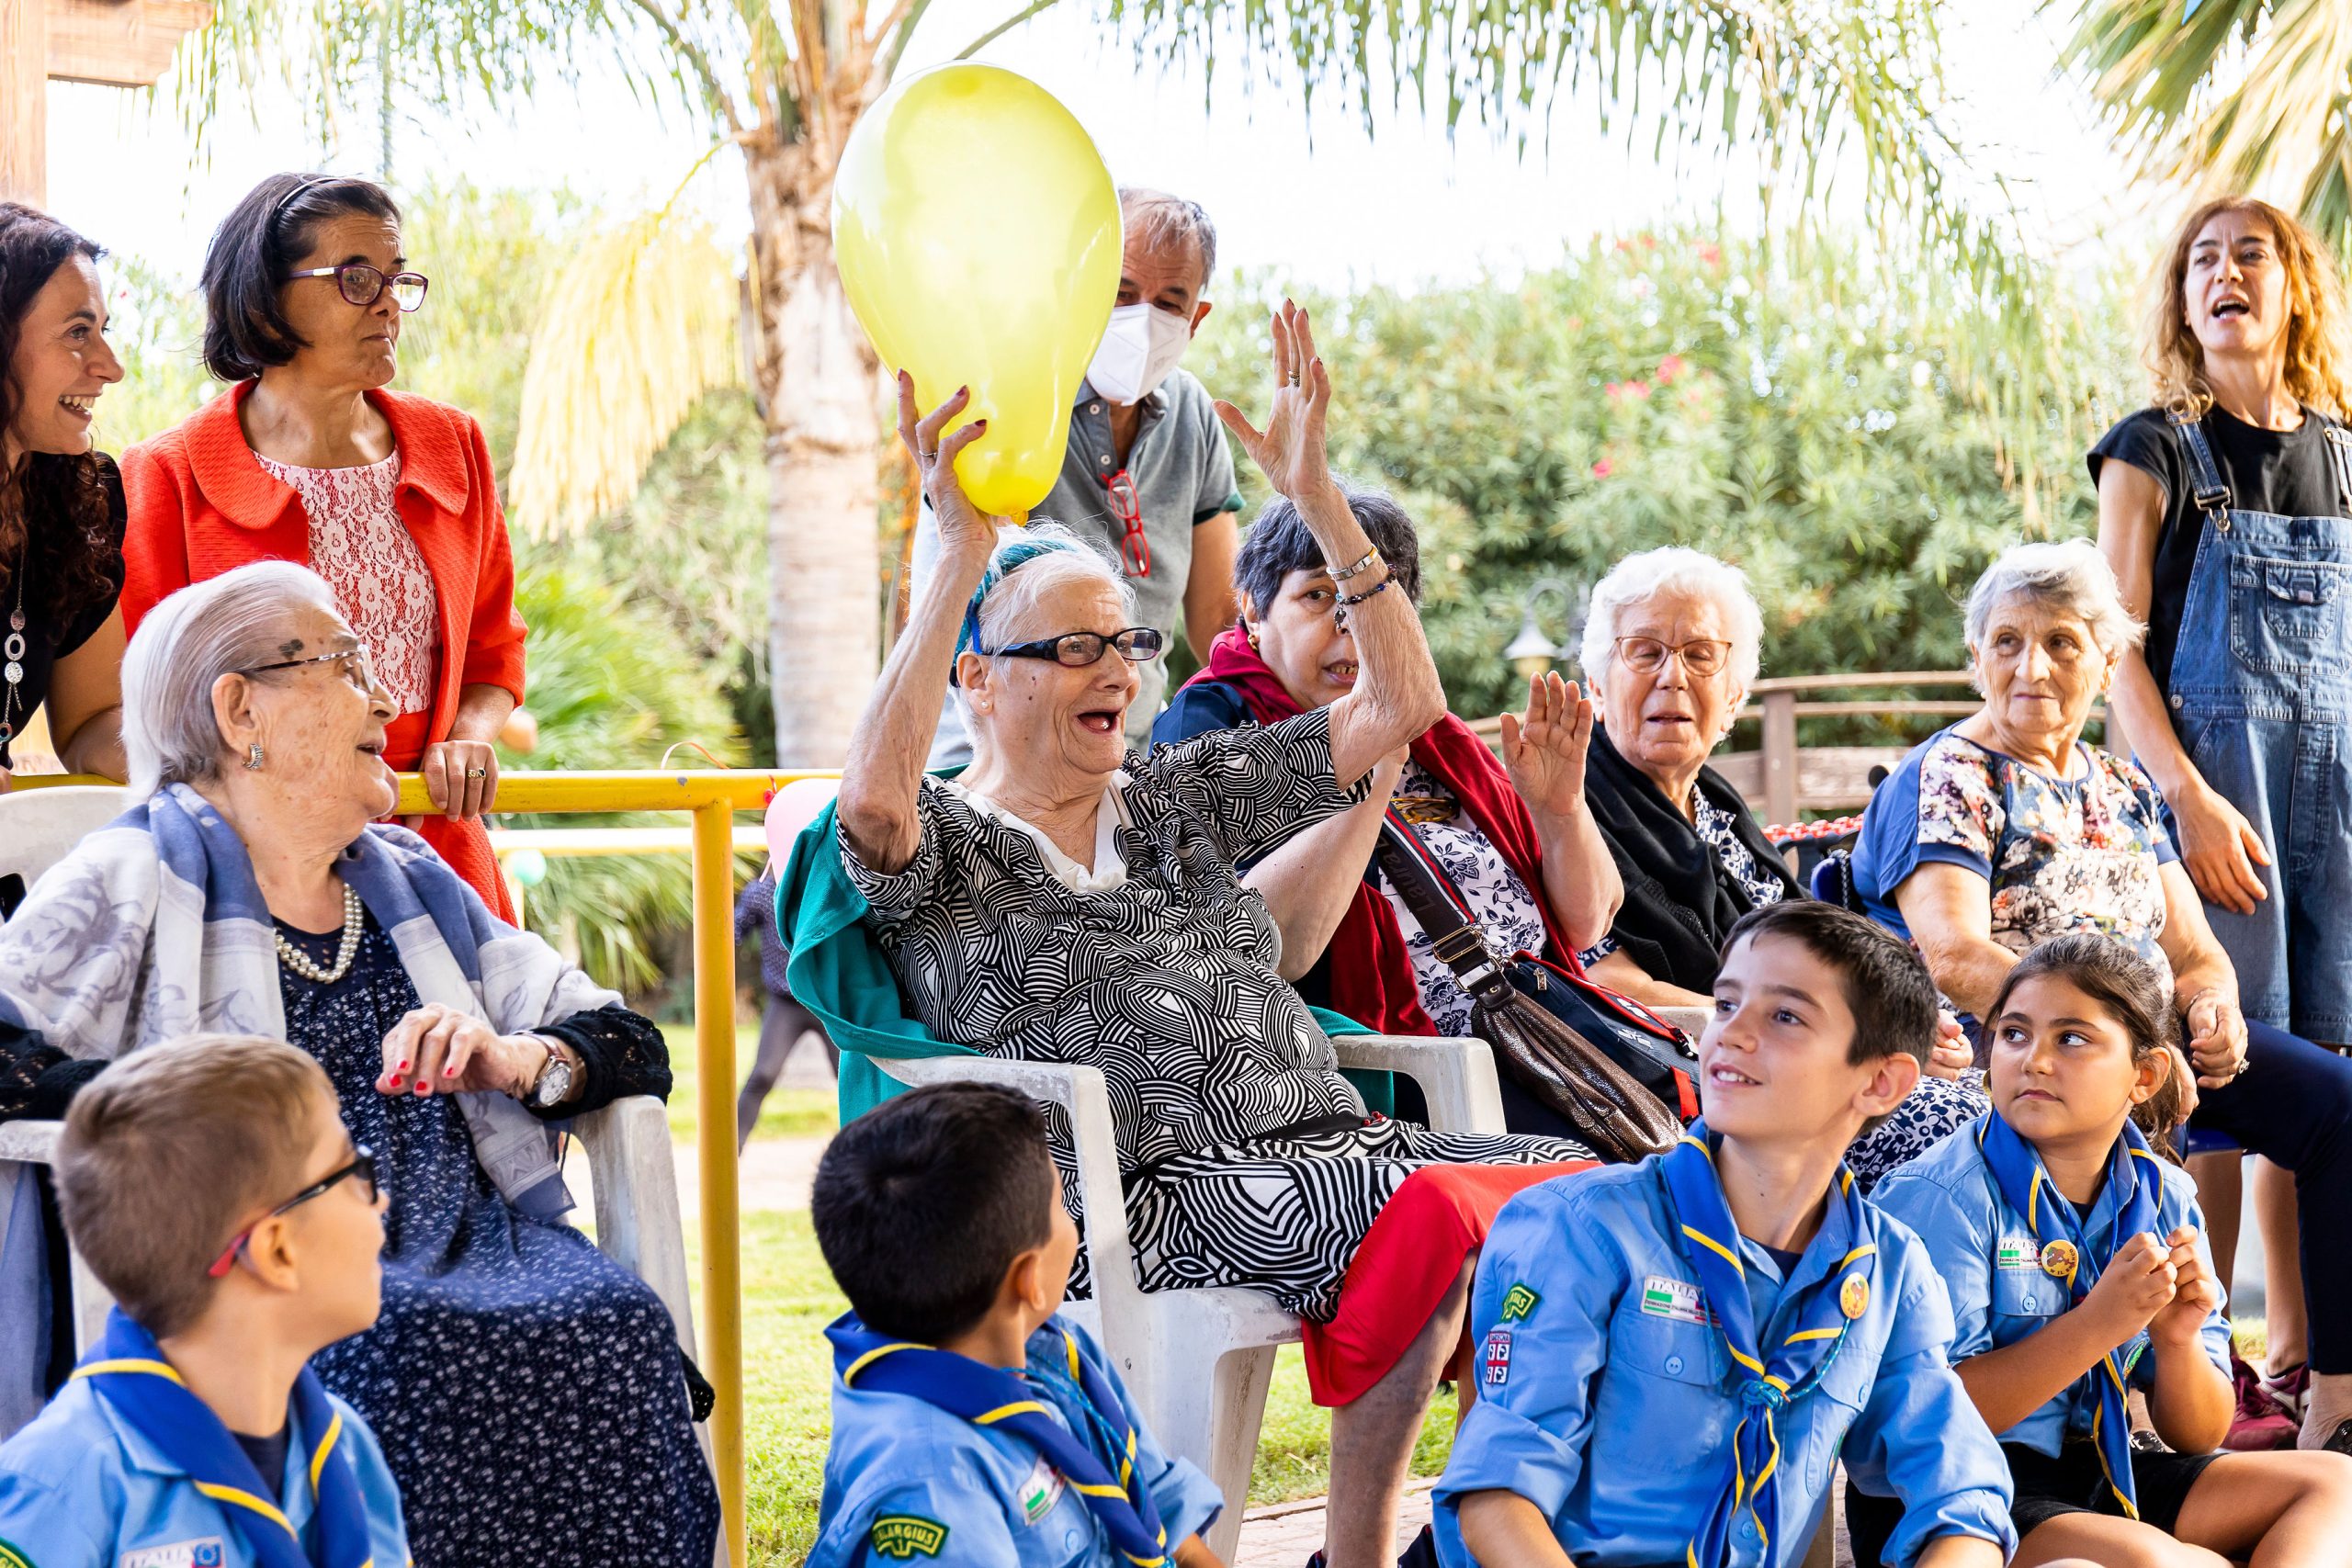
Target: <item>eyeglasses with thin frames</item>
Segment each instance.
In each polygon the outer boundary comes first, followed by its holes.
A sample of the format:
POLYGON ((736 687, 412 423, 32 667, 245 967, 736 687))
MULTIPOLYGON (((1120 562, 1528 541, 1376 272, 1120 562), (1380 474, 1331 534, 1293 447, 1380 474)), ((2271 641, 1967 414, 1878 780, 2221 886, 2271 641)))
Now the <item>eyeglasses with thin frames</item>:
POLYGON ((382 689, 374 674, 368 647, 364 644, 354 648, 315 656, 276 661, 245 668, 236 672, 250 675, 285 670, 296 669, 338 661, 345 661, 345 678, 358 689, 371 694, 382 689))
POLYGON ((374 1151, 363 1145, 354 1145, 352 1161, 269 1211, 236 1235, 207 1271, 209 1278, 223 1278, 234 1265, 235 1258, 247 1245, 254 1231, 266 1222, 325 1194, 344 1179, 356 1178, 365 1183, 369 1206, 379 1201, 374 1151))
POLYGON ((1123 468, 1105 481, 1112 513, 1121 522, 1123 533, 1119 547, 1121 561, 1130 575, 1148 578, 1151 569, 1150 547, 1143 526, 1139 492, 1128 471, 1123 468))
POLYGON ((396 305, 404 313, 413 313, 424 304, 430 280, 424 275, 411 271, 389 275, 368 264, 356 262, 288 273, 288 280, 334 276, 343 299, 357 308, 371 305, 389 287, 396 305))
POLYGON ((1690 676, 1703 679, 1718 674, 1726 667, 1733 644, 1720 639, 1695 639, 1675 646, 1652 637, 1630 636, 1618 637, 1611 646, 1620 660, 1635 674, 1651 675, 1662 670, 1668 656, 1679 657, 1690 676))

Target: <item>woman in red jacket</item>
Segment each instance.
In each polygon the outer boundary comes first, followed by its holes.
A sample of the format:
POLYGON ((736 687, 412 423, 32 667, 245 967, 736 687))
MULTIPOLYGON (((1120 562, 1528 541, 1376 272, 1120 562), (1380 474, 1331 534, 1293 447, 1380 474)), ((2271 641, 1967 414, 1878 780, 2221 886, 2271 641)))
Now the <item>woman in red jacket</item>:
MULTIPOLYGON (((514 609, 512 558, 482 431, 465 412, 390 389, 402 317, 424 303, 428 280, 406 267, 398 208, 379 186, 360 178, 281 174, 254 187, 215 232, 204 265, 206 366, 231 389, 164 434, 130 449, 120 461, 129 505, 123 612, 130 629, 165 594, 257 559, 280 558, 309 566, 330 583, 399 714, 388 735, 386 759, 397 770, 421 772, 434 805, 448 815, 421 822, 423 834, 503 919, 515 918, 481 818, 493 804, 499 773, 492 740, 523 695, 525 626, 514 609)), ((288 649, 287 676, 300 677, 300 649, 288 649)))

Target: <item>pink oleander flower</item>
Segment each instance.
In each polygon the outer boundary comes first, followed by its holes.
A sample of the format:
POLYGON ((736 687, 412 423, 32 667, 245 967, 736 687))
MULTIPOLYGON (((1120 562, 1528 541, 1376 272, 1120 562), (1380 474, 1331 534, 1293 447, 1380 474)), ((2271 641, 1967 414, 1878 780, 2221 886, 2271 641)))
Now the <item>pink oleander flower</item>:
POLYGON ((1604 479, 1610 477, 1613 471, 1614 466, 1612 460, 1605 457, 1597 460, 1592 466, 1592 472, 1595 478, 1604 479))

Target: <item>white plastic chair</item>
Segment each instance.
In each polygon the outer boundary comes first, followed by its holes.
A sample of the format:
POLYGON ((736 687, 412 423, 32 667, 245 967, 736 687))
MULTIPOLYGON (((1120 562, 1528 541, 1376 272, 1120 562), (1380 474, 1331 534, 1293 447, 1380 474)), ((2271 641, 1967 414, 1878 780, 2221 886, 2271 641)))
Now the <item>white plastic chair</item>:
POLYGON ((132 791, 121 786, 74 786, 16 789, 0 795, 0 874, 14 873, 22 875, 28 889, 87 833, 113 819, 133 804, 132 791))
MULTIPOLYGON (((886 1073, 909 1085, 958 1081, 999 1082, 1064 1108, 1073 1131, 1095 1298, 1065 1303, 1064 1312, 1093 1331, 1125 1381, 1142 1416, 1168 1450, 1200 1464, 1226 1497, 1226 1508, 1205 1540, 1223 1561, 1233 1558, 1277 1347, 1300 1338, 1299 1323, 1261 1292, 1235 1287, 1144 1292, 1136 1282, 1111 1111, 1102 1073, 1091 1066, 959 1056, 875 1061, 886 1073)), ((1491 1052, 1473 1040, 1361 1035, 1335 1039, 1341 1066, 1403 1073, 1421 1085, 1436 1131, 1491 1134, 1505 1130, 1491 1052)))

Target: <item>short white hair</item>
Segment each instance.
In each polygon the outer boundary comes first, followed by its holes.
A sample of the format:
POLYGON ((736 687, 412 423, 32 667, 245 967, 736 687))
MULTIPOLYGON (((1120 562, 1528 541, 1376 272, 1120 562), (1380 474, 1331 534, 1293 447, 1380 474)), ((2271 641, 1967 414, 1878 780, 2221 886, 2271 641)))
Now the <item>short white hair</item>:
MULTIPOLYGON (((1008 547, 1018 545, 1060 546, 1024 559, 988 587, 980 602, 978 620, 978 646, 994 669, 1000 663, 999 649, 1057 635, 1073 628, 1044 625, 1040 605, 1055 590, 1069 582, 1083 581, 1109 587, 1118 595, 1123 621, 1132 623, 1137 612, 1135 591, 1117 563, 1097 545, 1058 523, 1040 521, 1000 532, 998 559, 1008 547)), ((968 716, 969 705, 960 686, 955 689, 968 716)))
POLYGON ((1636 553, 1622 559, 1592 588, 1579 656, 1587 682, 1604 686, 1624 613, 1663 593, 1687 593, 1711 598, 1724 614, 1732 648, 1729 667, 1735 685, 1744 692, 1752 685, 1759 671, 1763 617, 1743 570, 1702 552, 1683 547, 1667 547, 1636 553))
POLYGON ((1969 594, 1964 612, 1964 638, 1972 658, 1981 650, 1994 614, 2003 603, 2019 596, 2083 619, 2101 651, 2112 658, 2141 645, 2147 627, 2126 606, 2113 569, 2091 541, 2079 538, 2060 542, 2034 542, 2016 546, 2004 552, 1982 574, 1969 594))
POLYGON ((273 559, 247 565, 171 593, 144 616, 126 650, 122 666, 123 734, 132 790, 143 799, 167 784, 208 780, 218 773, 223 747, 210 697, 219 677, 276 660, 291 609, 306 604, 340 615, 330 585, 305 567, 273 559))

